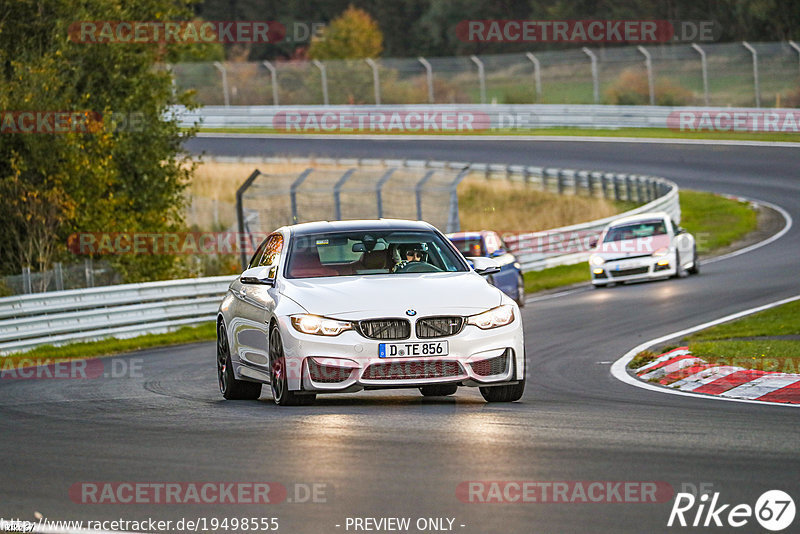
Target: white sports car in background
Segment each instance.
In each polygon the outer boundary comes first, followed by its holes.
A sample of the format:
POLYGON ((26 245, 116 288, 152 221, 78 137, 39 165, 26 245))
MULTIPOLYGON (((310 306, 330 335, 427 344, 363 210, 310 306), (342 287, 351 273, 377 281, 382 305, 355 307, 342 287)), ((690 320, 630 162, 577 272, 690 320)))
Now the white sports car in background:
POLYGON ((653 212, 619 219, 609 224, 600 235, 594 252, 590 257, 589 262, 593 286, 602 287, 611 283, 684 276, 688 273, 695 274, 699 272, 699 261, 697 255, 695 238, 674 222, 667 213, 653 212))
POLYGON ((522 322, 517 304, 480 276, 500 269, 492 259, 474 258, 474 271, 450 241, 429 224, 415 221, 380 220, 306 223, 277 229, 260 245, 243 274, 232 283, 220 307, 217 320, 217 366, 220 391, 226 399, 258 399, 263 384, 270 384, 274 401, 279 405, 310 404, 318 393, 354 392, 365 389, 418 388, 424 396, 454 394, 459 386, 477 386, 488 402, 510 402, 522 398, 525 382, 525 359, 522 322))

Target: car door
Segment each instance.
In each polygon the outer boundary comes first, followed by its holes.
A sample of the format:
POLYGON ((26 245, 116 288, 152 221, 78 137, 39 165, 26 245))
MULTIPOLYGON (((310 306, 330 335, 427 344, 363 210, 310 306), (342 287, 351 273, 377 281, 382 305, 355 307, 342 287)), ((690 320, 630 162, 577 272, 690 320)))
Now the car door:
MULTIPOLYGON (((275 307, 276 289, 270 285, 242 283, 240 277, 230 287, 234 300, 230 329, 235 351, 240 364, 256 368, 263 371, 268 370, 268 319, 275 307)), ((252 258, 248 268, 266 266, 276 270, 283 247, 283 236, 278 232, 267 237, 252 258)))

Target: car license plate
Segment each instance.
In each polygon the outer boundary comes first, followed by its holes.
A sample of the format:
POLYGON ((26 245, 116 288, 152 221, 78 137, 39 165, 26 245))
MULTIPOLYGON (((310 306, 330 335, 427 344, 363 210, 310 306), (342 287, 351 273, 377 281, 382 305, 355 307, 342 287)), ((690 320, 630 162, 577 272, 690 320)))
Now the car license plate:
POLYGON ((448 355, 448 341, 440 341, 438 342, 418 342, 396 343, 383 343, 379 344, 379 358, 396 357, 438 356, 448 355))

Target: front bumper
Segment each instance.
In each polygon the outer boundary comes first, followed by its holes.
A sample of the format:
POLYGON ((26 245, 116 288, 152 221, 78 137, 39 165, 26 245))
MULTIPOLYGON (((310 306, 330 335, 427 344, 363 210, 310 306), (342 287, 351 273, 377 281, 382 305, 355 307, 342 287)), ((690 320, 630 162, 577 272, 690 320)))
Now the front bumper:
POLYGON ((609 283, 668 278, 676 274, 676 258, 673 252, 661 257, 654 257, 650 256, 626 259, 609 260, 600 266, 590 266, 593 285, 604 285, 609 283))
POLYGON ((448 341, 448 355, 383 358, 378 357, 380 343, 393 341, 369 340, 352 330, 333 337, 328 337, 299 333, 286 320, 281 326, 290 390, 317 392, 347 392, 365 389, 384 389, 455 383, 466 386, 493 385, 514 382, 524 377, 524 345, 521 319, 516 309, 516 316, 511 324, 494 329, 484 330, 468 324, 457 335, 433 339, 418 339, 414 337, 396 342, 413 342, 448 341))

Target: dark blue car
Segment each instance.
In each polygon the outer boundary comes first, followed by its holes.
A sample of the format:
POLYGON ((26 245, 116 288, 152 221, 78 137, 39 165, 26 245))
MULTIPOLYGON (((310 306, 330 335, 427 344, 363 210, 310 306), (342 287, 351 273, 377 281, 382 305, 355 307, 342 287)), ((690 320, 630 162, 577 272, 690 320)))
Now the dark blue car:
POLYGON ((523 274, 515 256, 508 252, 508 248, 498 234, 492 231, 481 231, 479 232, 462 232, 446 235, 465 257, 486 257, 494 259, 501 265, 501 270, 487 276, 488 281, 512 298, 522 307, 525 299, 523 274))

